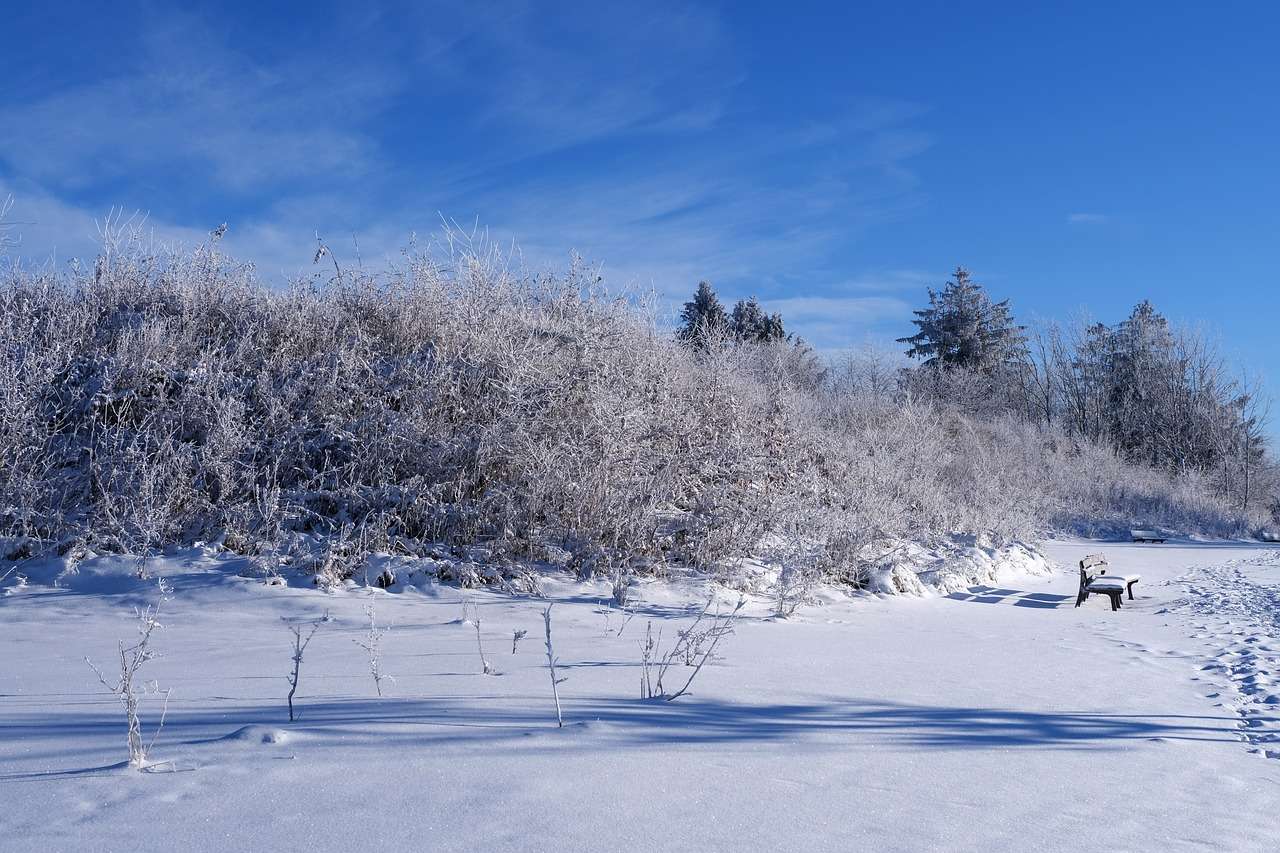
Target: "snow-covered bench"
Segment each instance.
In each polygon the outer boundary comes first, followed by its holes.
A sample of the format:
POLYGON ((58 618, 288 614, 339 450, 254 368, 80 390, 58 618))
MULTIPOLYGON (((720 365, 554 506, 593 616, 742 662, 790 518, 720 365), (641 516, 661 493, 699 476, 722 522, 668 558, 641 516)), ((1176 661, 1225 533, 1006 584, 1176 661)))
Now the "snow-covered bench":
POLYGON ((1079 563, 1080 583, 1075 607, 1079 607, 1091 594, 1105 594, 1110 598, 1112 610, 1120 610, 1123 594, 1127 591, 1130 600, 1134 600, 1133 587, 1140 579, 1139 574, 1106 574, 1108 565, 1104 555, 1088 555, 1079 563), (1098 568, 1097 575, 1089 575, 1089 569, 1098 568))
POLYGON ((1163 536, 1158 531, 1135 529, 1130 531, 1132 541, 1136 543, 1150 542, 1151 543, 1164 543, 1167 537, 1163 536))

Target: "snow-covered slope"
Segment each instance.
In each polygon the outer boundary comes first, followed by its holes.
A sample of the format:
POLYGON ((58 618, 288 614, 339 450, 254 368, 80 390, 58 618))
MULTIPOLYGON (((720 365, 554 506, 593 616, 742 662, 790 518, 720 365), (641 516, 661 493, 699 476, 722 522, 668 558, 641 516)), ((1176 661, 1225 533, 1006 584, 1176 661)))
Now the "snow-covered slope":
MULTIPOLYGON (((7 851, 304 849, 459 850, 1272 850, 1280 790, 1276 702, 1280 552, 1273 548, 1186 543, 1155 546, 1069 541, 1045 545, 1060 569, 1048 575, 1011 572, 979 585, 934 582, 948 595, 852 597, 802 609, 787 621, 770 618, 770 600, 750 601, 717 661, 675 702, 639 700, 640 642, 650 621, 668 644, 706 594, 701 586, 644 584, 630 613, 603 606, 608 587, 548 580, 566 726, 557 730, 542 640, 542 599, 446 587, 325 592, 239 576, 237 562, 194 550, 156 562, 174 589, 143 675, 171 691, 166 726, 155 742, 148 773, 126 768, 124 714, 83 661, 109 666, 118 640, 134 638, 133 607, 154 600, 154 586, 130 578, 130 566, 93 559, 55 586, 37 570, 21 588, 9 577, 0 601, 0 846, 7 851), (1101 549, 1116 567, 1143 573, 1136 600, 1115 614, 1096 598, 1076 610, 1074 560, 1101 549), (289 724, 285 704, 292 638, 283 622, 326 614, 302 666, 298 720, 289 724), (364 649, 369 604, 383 626, 383 698, 376 697, 364 649), (482 675, 475 620, 486 655, 501 674, 482 675), (514 630, 529 632, 511 653, 514 630)), ((162 704, 153 697, 141 709, 148 738, 162 704)))

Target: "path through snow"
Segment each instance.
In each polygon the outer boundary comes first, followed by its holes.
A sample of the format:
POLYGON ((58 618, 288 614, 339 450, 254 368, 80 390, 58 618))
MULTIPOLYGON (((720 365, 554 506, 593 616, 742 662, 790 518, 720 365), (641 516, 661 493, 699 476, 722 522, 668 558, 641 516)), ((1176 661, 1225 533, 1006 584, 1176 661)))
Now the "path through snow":
POLYGON ((1219 707, 1230 709, 1239 716, 1240 737, 1264 757, 1280 759, 1280 683, 1280 614, 1280 550, 1272 550, 1258 555, 1228 560, 1221 564, 1194 568, 1178 578, 1187 598, 1170 609, 1188 612, 1194 617, 1192 639, 1202 642, 1211 659, 1201 667, 1205 680, 1217 688, 1204 695, 1219 707), (1269 575, 1267 583, 1257 579, 1269 575))

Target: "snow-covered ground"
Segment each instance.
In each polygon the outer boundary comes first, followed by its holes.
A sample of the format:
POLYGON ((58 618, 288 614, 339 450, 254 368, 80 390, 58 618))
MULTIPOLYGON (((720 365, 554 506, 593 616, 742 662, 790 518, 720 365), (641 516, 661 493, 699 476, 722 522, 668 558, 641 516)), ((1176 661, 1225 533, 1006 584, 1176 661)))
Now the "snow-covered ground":
MULTIPOLYGON (((91 561, 58 586, 6 582, 0 608, 0 850, 33 850, 745 850, 1275 850, 1280 825, 1280 684, 1280 550, 1270 546, 1193 543, 1146 545, 1057 541, 1043 547, 1061 568, 1049 576, 1015 574, 945 596, 861 596, 804 608, 785 622, 768 618, 768 601, 752 602, 690 694, 673 702, 640 701, 639 642, 650 619, 668 643, 703 592, 695 587, 644 585, 632 617, 601 607, 607 587, 549 581, 566 728, 556 729, 538 599, 446 588, 328 593, 236 576, 237 561, 195 551, 163 558, 155 566, 175 588, 144 675, 171 691, 166 726, 154 744, 148 773, 127 768, 122 711, 83 660, 110 667, 117 640, 134 638, 132 607, 154 599, 153 588, 112 572, 110 561, 91 561), (1076 559, 1100 550, 1116 568, 1142 572, 1137 600, 1114 614, 1100 597, 1075 610, 1076 559), (316 618, 329 612, 305 656, 297 701, 302 717, 289 724, 284 700, 292 639, 282 619, 316 618), (383 640, 384 697, 376 697, 362 640, 369 602, 390 631, 383 640), (467 599, 473 599, 487 655, 501 674, 483 676, 467 599), (529 632, 512 655, 512 631, 529 632)), ((160 699, 142 706, 147 737, 159 716, 160 699)))

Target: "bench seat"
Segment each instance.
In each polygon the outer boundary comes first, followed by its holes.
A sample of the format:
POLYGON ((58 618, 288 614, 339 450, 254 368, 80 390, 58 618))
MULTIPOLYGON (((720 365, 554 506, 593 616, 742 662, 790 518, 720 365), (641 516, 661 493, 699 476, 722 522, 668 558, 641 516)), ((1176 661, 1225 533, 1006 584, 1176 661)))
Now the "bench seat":
POLYGON ((1090 555, 1080 561, 1080 584, 1076 604, 1078 608, 1092 593, 1105 594, 1110 599, 1113 611, 1121 608, 1121 600, 1126 591, 1130 600, 1134 600, 1133 587, 1142 577, 1137 573, 1107 574, 1109 566, 1103 555, 1090 555), (1098 574, 1090 576, 1087 571, 1092 568, 1098 569, 1098 574))
POLYGON ((1101 591, 1109 589, 1118 589, 1123 591, 1126 587, 1126 580, 1118 576, 1099 576, 1088 582, 1086 587, 1091 591, 1101 591))

